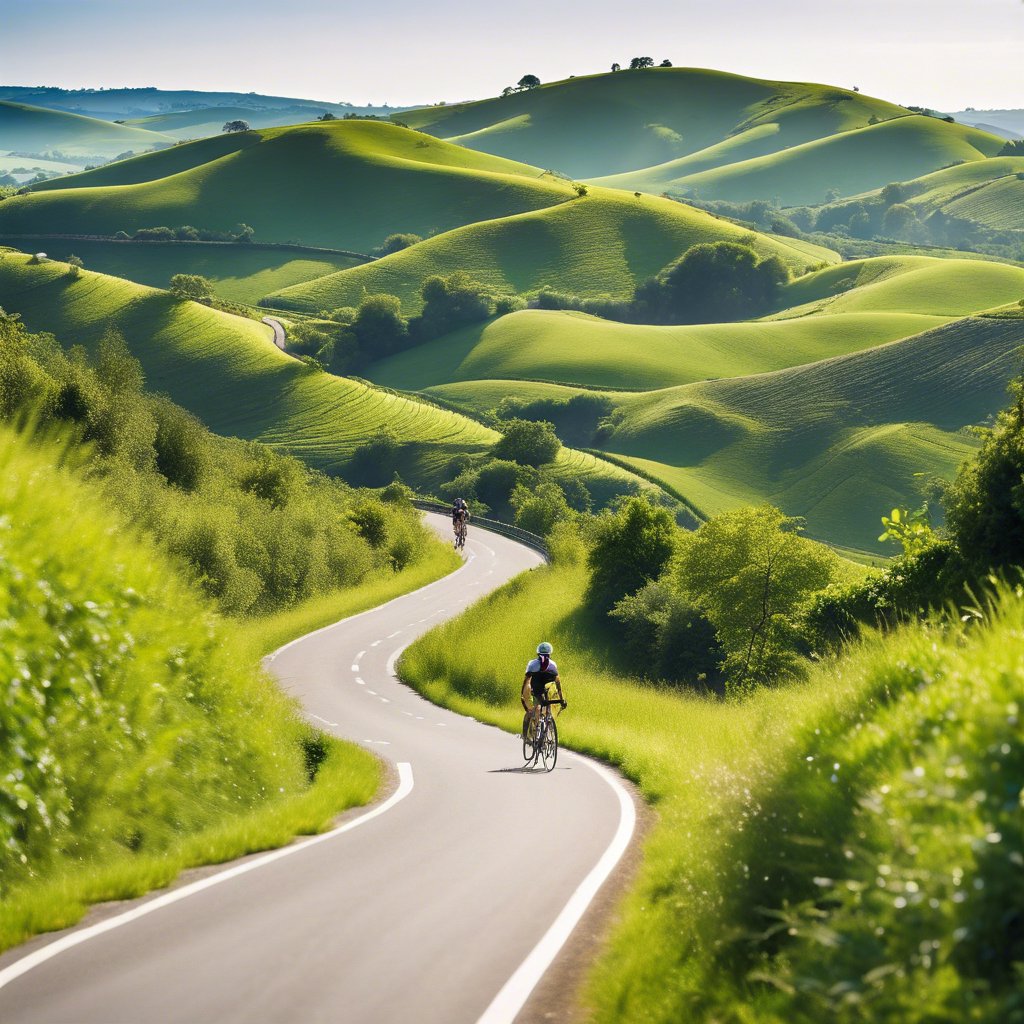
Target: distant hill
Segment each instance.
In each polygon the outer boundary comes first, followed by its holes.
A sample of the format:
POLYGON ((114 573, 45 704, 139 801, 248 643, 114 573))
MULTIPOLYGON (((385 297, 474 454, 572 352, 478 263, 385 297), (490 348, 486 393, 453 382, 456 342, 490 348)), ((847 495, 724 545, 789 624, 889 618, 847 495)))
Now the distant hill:
POLYGON ((170 135, 180 140, 200 139, 220 134, 226 121, 243 120, 252 128, 268 128, 299 124, 318 120, 325 111, 308 106, 277 107, 260 110, 239 106, 212 106, 187 110, 156 114, 141 118, 125 120, 126 125, 170 135))
POLYGON ((338 121, 221 135, 46 184, 37 191, 0 202, 0 234, 112 234, 148 227, 189 225, 226 231, 242 221, 253 227, 260 242, 298 242, 366 253, 394 232, 410 232, 425 236, 477 221, 503 217, 564 202, 575 195, 567 183, 526 165, 479 153, 379 121, 338 121))
POLYGON ((343 102, 331 102, 312 99, 226 91, 168 90, 153 88, 93 89, 71 90, 53 87, 0 86, 0 100, 8 100, 110 120, 148 117, 154 115, 218 107, 240 108, 252 112, 299 108, 311 110, 313 117, 326 111, 341 117, 348 113, 386 116, 402 108, 383 106, 361 106, 343 102))
POLYGON ((0 101, 0 151, 47 157, 61 163, 81 166, 94 161, 105 161, 129 151, 140 153, 175 143, 174 137, 154 131, 111 123, 94 118, 11 102, 0 101))
POLYGON ((863 94, 825 85, 762 80, 693 68, 654 68, 574 78, 499 98, 403 112, 402 119, 414 127, 467 146, 620 188, 700 194, 705 199, 780 199, 786 205, 820 202, 833 187, 846 195, 882 185, 895 178, 917 176, 959 160, 981 159, 997 152, 1003 140, 963 125, 951 124, 863 94))
POLYGON ((1005 137, 1012 139, 1024 138, 1024 109, 1001 109, 997 110, 968 110, 953 112, 952 116, 959 122, 972 125, 1005 137))

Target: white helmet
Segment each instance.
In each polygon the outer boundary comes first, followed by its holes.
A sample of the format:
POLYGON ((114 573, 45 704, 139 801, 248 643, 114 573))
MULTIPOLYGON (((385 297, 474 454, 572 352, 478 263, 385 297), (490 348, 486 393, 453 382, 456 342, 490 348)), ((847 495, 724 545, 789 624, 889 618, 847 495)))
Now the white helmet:
POLYGON ((537 648, 537 654, 550 656, 553 652, 552 645, 548 642, 541 642, 537 648))

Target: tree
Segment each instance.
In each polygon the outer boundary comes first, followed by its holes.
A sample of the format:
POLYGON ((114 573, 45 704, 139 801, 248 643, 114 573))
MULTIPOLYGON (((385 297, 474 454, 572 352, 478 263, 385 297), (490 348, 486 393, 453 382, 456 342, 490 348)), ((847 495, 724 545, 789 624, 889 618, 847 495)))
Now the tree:
POLYGON ((672 61, 665 59, 660 63, 659 67, 665 68, 669 68, 673 67, 672 61))
POLYGON ((385 238, 381 245, 375 248, 373 251, 375 255, 384 256, 400 251, 413 245, 423 240, 422 237, 414 233, 393 233, 385 238))
POLYGON ((528 74, 522 77, 517 84, 520 90, 528 90, 541 86, 541 81, 536 75, 528 74))
POLYGON ((200 275, 190 274, 176 274, 171 277, 169 284, 169 290, 175 297, 187 301, 206 302, 213 296, 213 287, 211 282, 206 278, 200 275))
POLYGON ((501 96, 503 97, 507 97, 513 94, 516 90, 511 86, 507 86, 502 89, 501 96))
POLYGON ((246 223, 238 223, 232 231, 232 236, 234 241, 240 243, 248 243, 252 241, 255 233, 254 229, 246 223))
POLYGON ((655 64, 653 58, 649 57, 633 57, 630 62, 629 68, 632 70, 648 68, 652 67, 655 64))
POLYGON ((588 192, 588 188, 585 184, 579 183, 574 183, 572 187, 577 196, 581 198, 587 196, 588 192))
POLYGON ((64 262, 68 265, 68 276, 73 279, 78 279, 81 275, 81 271, 84 266, 83 260, 76 255, 69 255, 64 262))
POLYGON ((409 325, 416 334, 417 338, 434 338, 465 324, 479 322, 490 317, 494 311, 494 303, 490 291, 464 271, 457 271, 447 276, 433 275, 425 280, 421 289, 423 308, 420 318, 409 325))
POLYGON ((606 612, 627 595, 635 594, 644 585, 658 578, 666 567, 675 550, 677 528, 671 514, 665 509, 654 505, 645 497, 629 497, 617 511, 604 513, 596 521, 594 542, 588 555, 590 575, 589 593, 596 606, 606 612))
POLYGON ((906 238, 915 234, 920 226, 916 211, 906 203, 897 203, 889 207, 883 218, 882 227, 887 234, 906 238))
POLYGON ((249 131, 250 127, 249 123, 243 120, 232 120, 227 122, 223 125, 222 132, 231 133, 249 131))
POLYGON ((677 586, 701 609, 714 626, 725 655, 723 666, 731 686, 738 689, 774 681, 795 664, 797 656, 797 617, 803 603, 831 582, 837 559, 827 548, 798 536, 800 521, 786 516, 778 509, 766 504, 725 513, 704 524, 683 543, 675 570, 677 586))
POLYGON ((611 72, 615 73, 621 70, 621 65, 617 63, 613 63, 611 66, 611 72))
POLYGON ((338 120, 337 119, 336 115, 330 112, 325 112, 316 119, 319 121, 325 122, 338 120))
POLYGON ((561 448, 561 443, 556 434, 552 424, 546 421, 533 421, 515 418, 507 421, 502 426, 503 437, 490 449, 494 458, 513 461, 521 465, 537 467, 553 461, 561 448))
POLYGON ((547 536, 558 522, 570 519, 572 514, 563 491, 556 483, 548 481, 531 488, 517 483, 511 494, 510 503, 515 513, 515 526, 541 536, 547 536))
POLYGON ((370 360, 380 358, 398 351, 405 343, 408 334, 406 321, 401 314, 401 302, 396 296, 385 294, 364 296, 351 326, 357 339, 361 355, 370 360))

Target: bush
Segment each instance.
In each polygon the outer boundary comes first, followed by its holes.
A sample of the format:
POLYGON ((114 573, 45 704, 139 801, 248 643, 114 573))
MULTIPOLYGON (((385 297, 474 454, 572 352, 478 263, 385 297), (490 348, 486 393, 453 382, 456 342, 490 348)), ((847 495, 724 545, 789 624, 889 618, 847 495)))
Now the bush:
POLYGON ((396 296, 385 294, 376 294, 363 297, 351 327, 357 341, 360 355, 367 360, 381 359, 402 349, 408 336, 407 324, 401 314, 401 302, 396 296))
POLYGON ((213 295, 213 285, 208 279, 200 275, 179 273, 171 276, 168 289, 175 297, 184 301, 209 302, 213 295))
POLYGON ((382 257, 405 249, 423 240, 421 236, 413 233, 393 233, 385 238, 381 245, 377 247, 373 250, 374 254, 382 257))
POLYGON ((565 493, 559 485, 553 482, 542 482, 533 487, 527 487, 520 483, 515 486, 510 497, 510 503, 515 513, 515 525, 534 534, 545 537, 549 535, 559 523, 573 519, 573 514, 567 502, 565 493))
POLYGON ((551 423, 544 421, 533 421, 515 418, 506 421, 502 426, 503 436, 491 449, 491 453, 495 459, 507 459, 523 465, 536 467, 553 461, 562 447, 551 423))

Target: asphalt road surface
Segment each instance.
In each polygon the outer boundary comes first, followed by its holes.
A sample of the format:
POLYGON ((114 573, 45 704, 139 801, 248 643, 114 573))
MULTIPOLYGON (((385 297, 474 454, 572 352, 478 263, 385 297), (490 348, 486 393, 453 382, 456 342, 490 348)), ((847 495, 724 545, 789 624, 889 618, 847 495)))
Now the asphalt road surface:
MULTIPOLYGON (((511 1021, 630 838, 633 806, 608 771, 564 750, 553 773, 524 769, 519 738, 436 707, 394 679, 394 658, 411 641, 521 571, 539 564, 539 555, 509 540, 471 528, 464 567, 443 580, 291 644, 274 655, 270 667, 318 726, 372 749, 399 767, 401 786, 371 814, 364 811, 333 832, 216 871, 202 880, 95 915, 77 928, 40 938, 0 957, 0 1020, 3 1024, 84 1022, 345 1022, 349 1024, 451 1024, 511 1021)), ((564 731, 572 733, 572 678, 565 680, 570 709, 562 720, 564 731)), ((450 536, 450 523, 432 516, 432 524, 450 536)), ((522 675, 507 680, 515 691, 522 675)))

